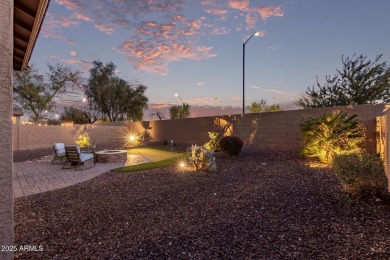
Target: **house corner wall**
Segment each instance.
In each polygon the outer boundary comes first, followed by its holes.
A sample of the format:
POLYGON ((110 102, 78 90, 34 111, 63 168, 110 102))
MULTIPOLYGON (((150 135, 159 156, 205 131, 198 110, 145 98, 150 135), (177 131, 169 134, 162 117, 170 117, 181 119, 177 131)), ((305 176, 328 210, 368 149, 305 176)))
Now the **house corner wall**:
MULTIPOLYGON (((12 103, 13 89, 12 85, 13 65, 13 8, 14 0, 4 0, 0 2, 0 91, 0 177, 0 243, 1 249, 5 246, 13 246, 14 241, 13 226, 13 186, 12 182, 13 166, 12 139, 12 103)), ((11 250, 0 250, 0 259, 13 259, 13 253, 11 250)))

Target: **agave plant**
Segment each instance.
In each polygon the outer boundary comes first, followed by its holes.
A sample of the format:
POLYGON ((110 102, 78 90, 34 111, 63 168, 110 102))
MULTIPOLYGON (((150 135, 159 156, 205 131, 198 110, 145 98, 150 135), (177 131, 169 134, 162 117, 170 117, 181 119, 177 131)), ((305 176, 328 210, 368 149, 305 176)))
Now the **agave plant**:
POLYGON ((356 114, 354 115, 348 116, 346 112, 342 111, 335 111, 337 112, 315 116, 308 117, 303 123, 300 124, 300 128, 303 133, 302 139, 304 140, 305 145, 301 152, 304 156, 318 158, 322 163, 331 164, 335 155, 358 153, 362 151, 361 146, 365 138, 365 130, 359 121, 356 114))
POLYGON ((213 151, 209 151, 205 148, 203 146, 191 145, 193 146, 187 148, 188 158, 190 162, 194 165, 197 171, 202 169, 212 171, 217 171, 215 159, 213 151))

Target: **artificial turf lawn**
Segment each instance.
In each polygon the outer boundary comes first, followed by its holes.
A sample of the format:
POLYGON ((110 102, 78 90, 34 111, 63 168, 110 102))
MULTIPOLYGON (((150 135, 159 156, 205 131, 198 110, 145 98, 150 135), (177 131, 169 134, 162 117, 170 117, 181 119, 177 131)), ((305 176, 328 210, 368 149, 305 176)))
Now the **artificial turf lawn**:
POLYGON ((147 157, 152 157, 153 161, 151 162, 123 167, 114 170, 120 172, 130 172, 143 170, 147 170, 151 169, 170 165, 176 163, 178 159, 184 157, 184 153, 166 151, 161 149, 149 148, 133 148, 128 150, 128 154, 141 155, 147 157))

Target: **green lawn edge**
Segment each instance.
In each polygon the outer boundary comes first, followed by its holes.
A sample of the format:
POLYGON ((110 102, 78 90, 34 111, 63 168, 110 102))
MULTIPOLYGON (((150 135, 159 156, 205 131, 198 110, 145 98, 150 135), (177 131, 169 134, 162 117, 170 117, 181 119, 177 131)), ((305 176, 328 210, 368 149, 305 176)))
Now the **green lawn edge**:
POLYGON ((140 148, 154 149, 155 150, 168 152, 177 153, 183 153, 183 151, 178 151, 174 149, 171 151, 172 150, 168 147, 159 147, 144 145, 146 146, 141 146, 129 148, 128 150, 140 148))
POLYGON ((185 158, 184 155, 184 153, 181 153, 180 156, 164 160, 154 162, 150 162, 136 165, 128 166, 123 167, 115 169, 112 171, 119 172, 130 172, 147 170, 156 168, 163 167, 171 165, 175 163, 181 158, 185 158))

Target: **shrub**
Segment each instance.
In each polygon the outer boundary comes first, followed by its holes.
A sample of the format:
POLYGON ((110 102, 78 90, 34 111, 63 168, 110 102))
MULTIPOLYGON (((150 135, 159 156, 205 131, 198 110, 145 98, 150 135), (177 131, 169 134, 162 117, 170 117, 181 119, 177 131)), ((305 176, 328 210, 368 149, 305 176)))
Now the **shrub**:
POLYGON ((94 143, 91 141, 89 136, 88 133, 87 133, 80 135, 78 140, 74 142, 81 147, 89 147, 93 145, 94 143))
POLYGON ((215 158, 213 152, 214 151, 209 151, 205 148, 203 146, 191 145, 193 146, 187 148, 188 158, 190 162, 194 165, 196 170, 200 170, 202 169, 212 171, 216 171, 216 165, 215 158))
POLYGON ((383 162, 379 156, 367 153, 361 154, 340 155, 335 157, 333 163, 333 169, 341 184, 346 192, 357 197, 368 196, 376 196, 384 190, 386 189, 386 180, 384 169, 383 162))
POLYGON ((204 145, 204 146, 207 150, 212 151, 218 151, 220 148, 219 144, 220 138, 220 134, 216 132, 208 132, 208 134, 210 139, 211 140, 204 145))
POLYGON ((238 137, 232 136, 226 136, 222 138, 219 143, 221 150, 223 151, 229 156, 239 155, 241 151, 243 145, 243 141, 238 137))
POLYGON ((328 164, 332 163, 333 159, 336 155, 357 153, 361 152, 360 145, 364 142, 365 136, 365 129, 359 122, 356 115, 349 116, 343 111, 337 111, 333 113, 324 114, 320 116, 314 116, 310 117, 300 124, 300 128, 303 133, 302 139, 304 140, 305 144, 304 148, 301 150, 301 154, 305 156, 318 158, 321 162, 328 164))

